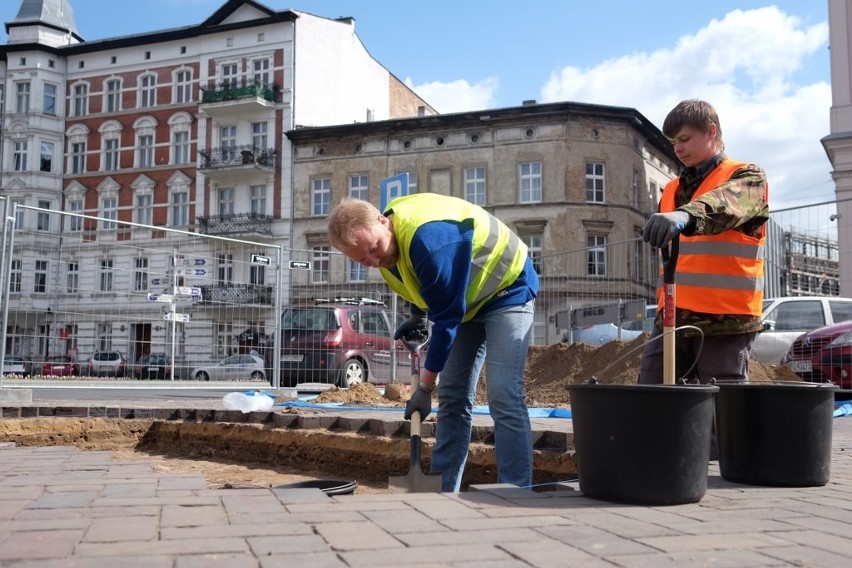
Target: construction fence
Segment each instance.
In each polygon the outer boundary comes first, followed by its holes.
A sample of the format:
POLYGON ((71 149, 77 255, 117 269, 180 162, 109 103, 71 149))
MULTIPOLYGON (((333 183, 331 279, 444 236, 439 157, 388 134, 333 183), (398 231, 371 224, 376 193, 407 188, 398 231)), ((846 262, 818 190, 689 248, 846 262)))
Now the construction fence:
MULTIPOLYGON (((0 335, 0 356, 25 357, 36 375, 50 356, 67 356, 77 362, 82 376, 94 352, 117 350, 131 364, 148 353, 164 353, 176 364, 173 380, 186 380, 194 367, 215 364, 231 355, 257 353, 266 360, 266 379, 274 386, 280 386, 280 349, 274 348, 281 336, 281 313, 285 307, 344 297, 380 301, 399 313, 407 313, 409 307, 389 291, 377 270, 367 269, 323 245, 306 250, 284 248, 268 236, 256 241, 126 222, 23 205, 0 197, 0 209, 4 218, 0 254, 0 284, 3 290, 0 335)), ((654 303, 659 261, 655 250, 637 238, 621 242, 591 241, 573 250, 550 252, 530 241, 530 252, 540 277, 533 342, 542 346, 569 339, 572 328, 598 324, 619 324, 642 315, 632 308, 654 303)), ((805 293, 836 294, 838 266, 834 203, 773 212, 767 256, 767 297, 805 293)))

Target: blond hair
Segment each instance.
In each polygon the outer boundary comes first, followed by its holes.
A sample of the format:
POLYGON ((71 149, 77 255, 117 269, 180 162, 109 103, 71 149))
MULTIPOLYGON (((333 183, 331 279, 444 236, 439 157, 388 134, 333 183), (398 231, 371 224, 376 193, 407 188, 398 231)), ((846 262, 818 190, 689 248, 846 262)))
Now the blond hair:
POLYGON ((696 99, 689 99, 680 102, 676 107, 669 112, 664 121, 662 130, 665 136, 670 139, 674 138, 684 126, 689 126, 697 129, 705 133, 709 131, 711 125, 715 124, 717 128, 715 139, 718 152, 724 150, 724 143, 722 137, 722 128, 716 111, 710 103, 696 99))
POLYGON ((353 198, 344 198, 337 207, 333 210, 328 219, 328 235, 330 242, 335 248, 350 247, 355 245, 353 234, 356 230, 372 228, 378 222, 379 210, 369 202, 353 198))

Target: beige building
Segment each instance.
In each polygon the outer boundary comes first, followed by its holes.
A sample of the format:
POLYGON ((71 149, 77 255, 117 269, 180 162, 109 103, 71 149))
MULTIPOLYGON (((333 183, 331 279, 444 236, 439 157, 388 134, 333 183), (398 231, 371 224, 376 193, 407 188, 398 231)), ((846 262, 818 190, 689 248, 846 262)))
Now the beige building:
POLYGON ((380 180, 404 173, 409 174, 409 192, 432 192, 456 196, 481 205, 512 227, 527 243, 541 276, 541 293, 537 302, 536 343, 551 343, 561 336, 556 314, 569 308, 617 300, 653 300, 656 280, 656 260, 647 244, 636 239, 648 214, 655 211, 661 186, 676 175, 679 164, 668 141, 660 131, 635 109, 576 103, 537 104, 531 100, 517 107, 360 124, 296 129, 286 133, 294 148, 293 249, 305 249, 314 269, 294 278, 293 300, 314 298, 321 287, 323 294, 345 293, 357 285, 386 291, 377 271, 364 272, 342 256, 331 254, 326 234, 326 217, 333 205, 349 194, 381 205, 380 180))

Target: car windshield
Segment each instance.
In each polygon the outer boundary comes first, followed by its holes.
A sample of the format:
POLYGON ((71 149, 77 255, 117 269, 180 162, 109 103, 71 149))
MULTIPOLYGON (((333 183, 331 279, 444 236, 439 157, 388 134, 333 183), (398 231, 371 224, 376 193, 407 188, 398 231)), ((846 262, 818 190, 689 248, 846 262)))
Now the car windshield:
POLYGON ((284 310, 282 317, 282 329, 313 331, 327 331, 337 327, 335 321, 333 311, 328 309, 312 308, 289 308, 284 310))

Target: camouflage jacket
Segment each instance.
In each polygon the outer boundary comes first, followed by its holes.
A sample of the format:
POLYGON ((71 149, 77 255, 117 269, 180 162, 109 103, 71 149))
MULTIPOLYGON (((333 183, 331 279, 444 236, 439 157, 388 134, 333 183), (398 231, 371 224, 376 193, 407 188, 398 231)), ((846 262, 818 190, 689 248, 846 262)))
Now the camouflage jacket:
MULTIPOLYGON (((721 162, 727 158, 723 152, 699 168, 686 168, 681 174, 675 200, 678 209, 689 213, 693 220, 683 235, 713 235, 729 230, 737 230, 751 236, 758 236, 760 228, 769 220, 768 190, 765 172, 756 165, 751 164, 736 171, 728 181, 694 200, 692 198, 706 176, 721 162)), ((705 335, 720 335, 760 331, 762 327, 759 316, 706 314, 683 309, 677 309, 676 326, 693 325, 702 330, 705 335)), ((662 327, 662 312, 657 315, 656 325, 662 327)))

